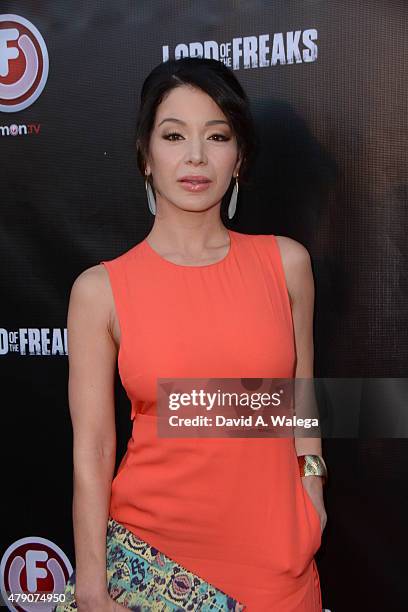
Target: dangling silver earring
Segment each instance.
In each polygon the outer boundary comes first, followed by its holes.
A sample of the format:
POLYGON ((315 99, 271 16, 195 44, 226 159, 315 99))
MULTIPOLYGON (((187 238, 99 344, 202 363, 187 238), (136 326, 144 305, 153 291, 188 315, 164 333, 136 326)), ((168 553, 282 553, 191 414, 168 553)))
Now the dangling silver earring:
POLYGON ((145 182, 145 186, 147 194, 148 204, 150 212, 154 215, 156 214, 156 203, 154 195, 153 190, 148 180, 148 175, 146 175, 145 182))
POLYGON ((228 209, 228 219, 232 219, 235 213, 236 209, 238 193, 238 174, 235 178, 236 181, 233 189, 228 209))

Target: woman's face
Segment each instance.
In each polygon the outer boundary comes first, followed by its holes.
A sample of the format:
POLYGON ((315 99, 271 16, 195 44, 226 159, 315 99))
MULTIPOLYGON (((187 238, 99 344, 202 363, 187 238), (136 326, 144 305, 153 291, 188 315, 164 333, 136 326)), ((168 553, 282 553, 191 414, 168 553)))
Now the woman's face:
POLYGON ((239 170, 240 162, 236 138, 224 114, 211 97, 200 89, 185 84, 170 91, 158 107, 150 140, 148 160, 146 166, 146 173, 151 173, 157 201, 166 201, 184 210, 193 211, 202 211, 219 203, 229 186, 232 176, 236 176, 239 170), (206 184, 180 180, 187 176, 200 176, 210 180, 206 184))

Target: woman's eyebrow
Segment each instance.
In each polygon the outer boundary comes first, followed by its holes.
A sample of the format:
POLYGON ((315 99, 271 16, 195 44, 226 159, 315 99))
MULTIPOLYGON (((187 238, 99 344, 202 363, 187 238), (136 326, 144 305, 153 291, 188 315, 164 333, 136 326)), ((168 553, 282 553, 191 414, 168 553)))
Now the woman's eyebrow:
MULTIPOLYGON (((158 125, 158 127, 167 121, 174 122, 184 125, 186 125, 187 124, 183 121, 179 119, 171 117, 162 120, 158 125)), ((227 121, 218 119, 216 120, 211 120, 206 122, 205 125, 209 125, 224 124, 229 125, 227 121)))

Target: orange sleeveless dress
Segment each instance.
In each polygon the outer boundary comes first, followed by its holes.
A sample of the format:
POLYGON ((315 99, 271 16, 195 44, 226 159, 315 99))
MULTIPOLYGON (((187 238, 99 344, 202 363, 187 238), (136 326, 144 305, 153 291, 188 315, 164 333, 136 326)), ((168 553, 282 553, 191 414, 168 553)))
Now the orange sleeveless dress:
POLYGON ((112 486, 110 514, 115 520, 177 562, 246 605, 246 612, 322 612, 319 577, 314 556, 322 541, 319 516, 301 481, 293 438, 162 438, 157 435, 156 406, 156 378, 289 378, 295 375, 295 350, 292 315, 278 243, 274 235, 250 235, 228 230, 231 242, 228 254, 218 262, 202 266, 188 266, 172 263, 161 256, 144 240, 114 259, 102 262, 108 271, 121 333, 118 366, 120 377, 131 403, 132 434, 112 486))

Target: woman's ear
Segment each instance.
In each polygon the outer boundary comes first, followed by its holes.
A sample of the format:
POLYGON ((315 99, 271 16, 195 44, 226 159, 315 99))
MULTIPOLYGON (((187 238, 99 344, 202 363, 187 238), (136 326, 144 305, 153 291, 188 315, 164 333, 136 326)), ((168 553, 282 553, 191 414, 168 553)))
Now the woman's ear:
POLYGON ((143 152, 143 157, 144 171, 145 177, 147 174, 147 176, 151 174, 151 168, 149 156, 149 152, 143 152))
POLYGON ((234 177, 239 174, 240 169, 243 159, 240 155, 237 163, 234 169, 233 175, 234 177))

